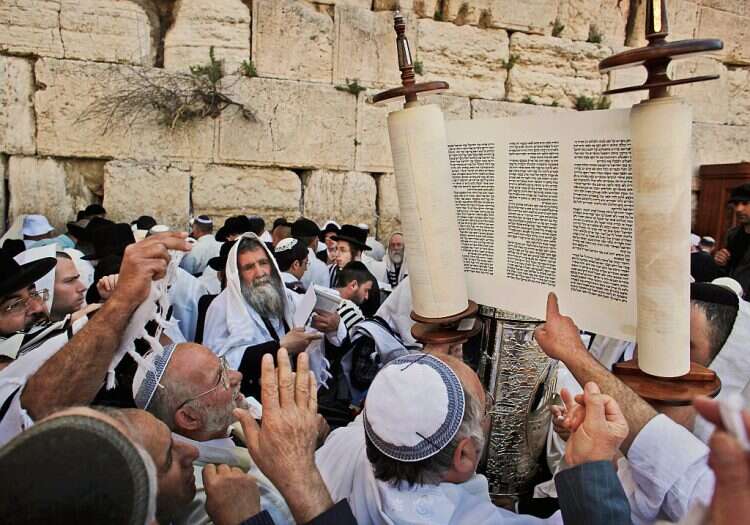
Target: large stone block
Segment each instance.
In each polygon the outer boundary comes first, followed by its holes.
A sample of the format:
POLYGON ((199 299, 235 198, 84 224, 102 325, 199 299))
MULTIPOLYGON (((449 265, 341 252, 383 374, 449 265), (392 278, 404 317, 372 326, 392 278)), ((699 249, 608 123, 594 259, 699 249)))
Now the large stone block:
POLYGON ((694 147, 693 162, 696 167, 705 164, 728 163, 736 163, 750 160, 750 149, 748 145, 750 141, 750 126, 730 126, 714 124, 697 124, 693 125, 693 143, 694 147))
POLYGON ((63 231, 67 222, 75 219, 77 211, 98 200, 90 189, 86 179, 91 177, 92 171, 101 170, 101 162, 93 166, 91 161, 68 160, 22 156, 11 156, 8 167, 8 179, 10 199, 9 212, 9 224, 19 215, 36 213, 45 215, 54 227, 63 231))
POLYGON ((62 0, 60 14, 60 30, 64 48, 64 57, 74 59, 124 63, 147 66, 154 65, 159 39, 159 19, 156 11, 149 3, 127 0, 113 2, 109 0, 62 0))
POLYGON ((174 23, 167 32, 164 41, 164 66, 168 69, 187 71, 191 65, 201 65, 209 62, 209 51, 213 46, 216 59, 224 60, 224 72, 229 74, 235 72, 243 61, 250 59, 250 30, 251 18, 249 9, 242 0, 177 0, 174 9, 174 23))
POLYGON ((592 23, 596 29, 597 19, 599 14, 600 0, 560 0, 558 15, 557 19, 564 27, 559 36, 575 40, 586 41, 589 37, 592 23))
POLYGON ((321 224, 330 219, 334 219, 341 224, 346 223, 356 224, 361 223, 376 224, 376 198, 377 192, 375 180, 372 176, 366 173, 350 172, 338 172, 323 170, 314 170, 305 175, 304 182, 303 215, 321 224))
MULTIPOLYGON (((375 92, 361 92, 358 98, 357 117, 357 127, 356 170, 368 172, 389 172, 393 170, 392 158, 387 127, 387 117, 390 112, 399 110, 402 106, 402 101, 394 101, 384 106, 378 106, 368 103, 367 99, 375 92)), ((456 120, 469 119, 471 114, 469 98, 446 95, 428 95, 421 98, 422 102, 440 105, 446 120, 456 120)))
POLYGON ((340 5, 341 6, 349 6, 358 8, 363 9, 370 9, 372 4, 372 0, 315 0, 314 3, 328 6, 340 5))
POLYGON ((0 53, 62 57, 64 52, 60 32, 60 0, 3 0, 0 4, 0 53))
POLYGON ((458 25, 463 25, 467 24, 540 34, 549 33, 557 15, 559 0, 526 0, 522 2, 515 0, 474 0, 470 1, 458 0, 445 0, 443 6, 443 20, 453 22, 458 25))
POLYGON ((233 110, 227 110, 220 116, 216 152, 217 162, 292 167, 319 167, 348 170, 354 166, 354 150, 356 97, 321 84, 254 78, 233 81, 229 89, 236 100, 247 105, 255 114, 256 121, 249 121, 233 110))
POLYGON ((699 10, 699 20, 696 32, 696 37, 703 38, 722 38, 725 47, 718 54, 724 62, 732 64, 750 64, 750 16, 745 16, 725 11, 703 7, 699 10))
MULTIPOLYGON (((668 2, 668 17, 670 35, 668 39, 673 40, 689 39, 694 37, 696 28, 698 25, 698 15, 699 3, 695 0, 672 0, 668 2)), ((636 11, 634 15, 634 21, 631 32, 627 35, 626 44, 631 47, 640 47, 644 46, 648 43, 645 37, 645 21, 646 1, 638 2, 636 11)))
POLYGON ((108 162, 105 166, 103 206, 107 209, 109 219, 120 222, 130 222, 147 212, 156 219, 158 223, 167 225, 174 229, 184 230, 187 226, 190 210, 190 172, 188 166, 132 161, 117 161, 108 162))
POLYGON ((229 216, 241 214, 251 215, 255 214, 271 219, 279 216, 292 217, 299 214, 302 191, 300 177, 290 170, 195 164, 192 169, 192 207, 194 215, 207 214, 213 218, 215 224, 220 224, 229 216))
POLYGON ((472 113, 472 119, 489 119, 546 114, 569 112, 573 110, 567 108, 544 106, 540 105, 478 99, 472 99, 471 103, 472 113))
POLYGON ((373 0, 372 7, 374 11, 392 11, 399 10, 403 12, 413 11, 416 16, 424 18, 433 18, 438 8, 438 0, 373 0))
POLYGON ((509 74, 507 99, 516 102, 528 100, 545 105, 557 104, 566 107, 573 107, 578 96, 598 97, 606 86, 607 77, 598 72, 598 62, 611 54, 611 50, 606 46, 548 36, 528 35, 516 32, 512 35, 510 41, 510 55, 517 58, 509 74))
POLYGON ((627 24, 630 13, 630 2, 622 0, 600 0, 599 7, 598 16, 593 23, 602 36, 602 43, 614 47, 625 45, 627 34, 627 24))
POLYGON ((136 113, 126 116, 133 122, 113 121, 108 127, 102 115, 92 113, 92 108, 103 101, 145 82, 158 82, 170 74, 159 69, 145 69, 89 62, 43 59, 37 61, 35 70, 37 85, 35 100, 37 123, 37 146, 39 154, 80 157, 154 159, 160 158, 210 160, 212 155, 214 127, 215 121, 208 117, 178 124, 172 129, 153 114, 136 113))
POLYGON ((504 30, 492 29, 483 30, 472 26, 461 26, 425 19, 419 19, 418 56, 423 65, 424 75, 420 80, 446 80, 450 85, 452 94, 493 99, 502 99, 505 95, 505 81, 508 75, 503 63, 508 60, 508 36, 504 30))
POLYGON ((676 96, 683 97, 692 107, 694 122, 711 123, 726 123, 729 118, 729 82, 727 74, 727 68, 717 60, 707 57, 696 58, 676 61, 671 64, 671 78, 684 78, 702 75, 720 74, 720 79, 672 87, 671 93, 676 96))
POLYGON ((727 71, 729 96, 728 123, 734 125, 750 125, 750 69, 737 69, 727 71))
POLYGON ((332 79, 333 62, 333 20, 326 14, 316 11, 312 5, 294 0, 256 0, 253 4, 253 21, 252 42, 253 58, 258 74, 263 77, 298 79, 330 83, 332 79))
POLYGON ((33 64, 29 61, 21 58, 0 56, 0 151, 13 154, 34 154, 36 149, 35 138, 35 118, 33 105, 34 87, 33 64))
MULTIPOLYGON (((335 13, 335 30, 333 72, 334 83, 342 85, 349 80, 356 80, 361 84, 393 87, 401 84, 398 65, 392 14, 388 12, 375 12, 350 6, 336 4, 335 13)), ((415 15, 405 12, 404 16, 407 29, 407 36, 413 50, 417 48, 415 15)))
POLYGON ((391 173, 386 173, 377 178, 378 199, 377 203, 378 215, 378 229, 377 234, 379 239, 388 239, 391 234, 401 230, 400 212, 396 186, 395 174, 391 173))

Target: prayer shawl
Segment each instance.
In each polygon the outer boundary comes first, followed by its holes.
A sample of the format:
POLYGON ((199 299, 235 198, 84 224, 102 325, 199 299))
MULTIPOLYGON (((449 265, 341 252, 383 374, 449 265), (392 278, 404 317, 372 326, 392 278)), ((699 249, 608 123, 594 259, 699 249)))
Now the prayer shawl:
POLYGON ((176 269, 175 278, 173 283, 169 288, 169 298, 173 308, 173 316, 185 341, 194 341, 198 314, 198 302, 200 298, 209 292, 204 285, 195 277, 181 267, 176 269))
POLYGON ((411 329, 415 322, 410 317, 412 306, 411 291, 408 275, 393 291, 385 300, 376 313, 376 316, 384 320, 394 332, 398 334, 402 342, 408 347, 422 347, 414 338, 411 333, 411 329))
POLYGON ((173 432, 173 438, 198 448, 199 456, 194 462, 194 471, 196 483, 196 494, 194 498, 177 519, 173 520, 173 525, 209 525, 211 521, 205 510, 206 495, 202 477, 203 467, 208 464, 223 464, 238 468, 254 477, 257 482, 260 495, 261 510, 267 511, 273 519, 275 525, 291 525, 295 523, 290 511, 283 497, 271 482, 260 470, 255 464, 246 448, 236 446, 230 437, 203 441, 196 441, 180 435, 173 432))
MULTIPOLYGON (((20 253, 13 258, 21 265, 44 258, 56 258, 56 247, 53 245, 48 245, 28 249, 20 253)), ((49 293, 48 299, 46 303, 48 313, 51 309, 51 306, 54 298, 55 278, 55 270, 54 268, 34 283, 37 291, 47 289, 49 293)))
MULTIPOLYGON (((715 371, 721 380, 722 386, 717 398, 724 399, 733 394, 740 394, 746 410, 750 405, 750 303, 740 299, 737 315, 731 331, 724 345, 708 367, 715 371)), ((714 429, 714 425, 710 423, 700 416, 697 415, 694 427, 694 433, 702 440, 707 443, 714 429)))
POLYGON ((386 267, 385 263, 377 260, 371 257, 366 253, 362 253, 361 258, 361 262, 366 266, 368 270, 375 278, 379 283, 387 284, 386 267))
MULTIPOLYGON (((408 268, 406 262, 405 253, 403 253, 403 258, 400 266, 398 266, 391 260, 390 249, 388 249, 383 260, 386 266, 386 275, 388 283, 394 289, 408 274, 408 268)), ((390 246, 390 242, 393 236, 397 234, 402 235, 401 232, 395 232, 389 237, 388 246, 390 246)))
MULTIPOLYGON (((230 368, 238 370, 247 347, 259 345, 274 339, 260 315, 249 305, 242 294, 239 271, 237 265, 237 253, 240 239, 246 237, 259 240, 272 266, 272 271, 281 287, 284 319, 274 318, 267 320, 279 339, 286 334, 286 327, 292 328, 295 309, 295 293, 284 286, 281 279, 281 273, 272 254, 266 245, 253 232, 244 233, 233 246, 228 255, 226 270, 227 287, 212 302, 207 311, 203 340, 205 345, 219 356, 226 358, 230 368)), ((326 373, 327 363, 323 355, 321 343, 318 341, 308 347, 311 368, 320 382, 326 373)))
POLYGON ((476 475, 462 484, 444 483, 437 485, 420 485, 410 488, 402 485, 397 487, 376 479, 366 453, 363 423, 361 414, 349 426, 333 431, 325 443, 316 453, 316 463, 333 500, 338 501, 347 498, 358 525, 414 525, 418 524, 443 525, 479 525, 534 524, 551 523, 563 525, 559 511, 546 520, 528 516, 521 516, 496 506, 490 501, 487 480, 483 475, 476 475))
POLYGON ((312 249, 308 248, 308 267, 301 279, 302 284, 304 285, 305 289, 309 289, 314 284, 324 287, 329 287, 329 276, 326 264, 318 259, 315 253, 312 249))

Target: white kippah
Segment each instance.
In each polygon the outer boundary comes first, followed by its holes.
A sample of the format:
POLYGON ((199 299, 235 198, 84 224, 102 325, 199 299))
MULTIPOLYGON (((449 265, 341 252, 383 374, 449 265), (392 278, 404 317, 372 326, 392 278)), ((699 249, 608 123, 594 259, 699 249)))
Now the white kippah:
POLYGON ((207 216, 203 215, 198 215, 200 216, 195 217, 194 221, 201 224, 209 225, 213 224, 213 222, 211 218, 207 216))
POLYGON ((739 298, 743 298, 743 289, 739 282, 734 279, 730 277, 720 277, 715 279, 710 283, 720 286, 729 290, 736 294, 739 298))
POLYGON ((132 387, 135 404, 138 408, 146 410, 148 407, 160 383, 176 347, 174 343, 164 347, 163 352, 159 353, 151 351, 144 355, 143 359, 154 367, 154 371, 139 365, 134 375, 132 387))
POLYGON ((164 233, 170 231, 170 230, 169 226, 160 224, 158 224, 154 226, 149 230, 150 235, 151 234, 164 233))
POLYGON ((282 240, 278 242, 275 248, 275 253, 280 253, 292 250, 297 244, 298 240, 294 238, 290 237, 282 240))
POLYGON ((363 223, 359 223, 358 225, 357 223, 357 227, 364 230, 369 231, 369 227, 367 224, 363 223))
POLYGON ((417 462, 431 457, 447 446, 456 435, 463 420, 465 405, 464 392, 458 377, 444 362, 428 354, 410 354, 391 361, 377 374, 369 389, 363 414, 364 428, 369 439, 380 452, 393 459, 404 462, 417 462))

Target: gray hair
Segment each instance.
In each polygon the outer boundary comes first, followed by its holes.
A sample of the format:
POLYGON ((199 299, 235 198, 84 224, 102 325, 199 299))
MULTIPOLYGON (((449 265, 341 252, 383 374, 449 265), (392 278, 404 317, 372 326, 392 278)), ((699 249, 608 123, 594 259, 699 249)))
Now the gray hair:
POLYGON ((161 381, 165 388, 157 388, 147 409, 147 411, 166 424, 171 431, 175 430, 175 414, 180 404, 194 395, 185 382, 169 382, 165 373, 161 381))
POLYGON ((409 486, 426 484, 431 485, 437 485, 441 483, 446 472, 450 470, 455 452, 461 441, 467 438, 471 438, 479 450, 484 450, 485 438, 481 423, 485 412, 479 401, 464 389, 464 395, 466 402, 463 420, 456 435, 450 443, 433 456, 418 462, 400 462, 382 454, 374 445, 365 434, 367 455, 377 479, 396 485, 403 481, 407 482, 409 486))

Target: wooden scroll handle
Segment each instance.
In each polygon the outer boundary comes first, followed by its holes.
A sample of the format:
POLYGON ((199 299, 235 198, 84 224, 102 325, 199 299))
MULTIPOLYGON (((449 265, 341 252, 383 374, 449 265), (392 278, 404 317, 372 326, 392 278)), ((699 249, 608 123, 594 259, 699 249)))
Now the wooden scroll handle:
POLYGON ((401 87, 390 89, 372 96, 372 102, 377 104, 391 99, 403 97, 407 104, 417 102, 417 94, 427 92, 441 92, 446 91, 449 87, 448 82, 438 81, 434 81, 423 83, 415 83, 415 75, 411 52, 408 40, 406 36, 406 26, 403 17, 397 10, 394 14, 394 28, 397 36, 396 41, 399 65, 401 73, 402 85, 401 87))
POLYGON ((605 91, 605 95, 649 89, 650 98, 666 97, 668 86, 718 79, 720 75, 706 75, 672 80, 668 75, 667 70, 672 58, 684 58, 699 54, 721 50, 724 43, 718 39, 691 39, 672 42, 667 42, 666 38, 669 33, 666 0, 647 0, 646 9, 646 37, 649 42, 648 46, 622 52, 601 61, 598 68, 602 73, 617 69, 643 65, 647 69, 648 75, 644 84, 605 91))
POLYGON ((633 390, 641 397, 650 402, 676 406, 683 406, 691 404, 693 399, 699 396, 715 397, 721 389, 721 382, 715 372, 693 362, 689 371, 686 375, 674 378, 663 378, 650 375, 640 370, 636 359, 620 363, 616 363, 613 367, 613 372, 619 379, 633 390))

